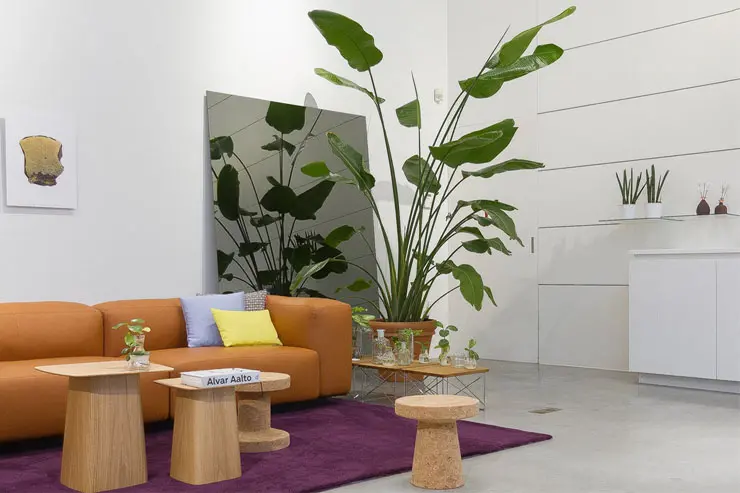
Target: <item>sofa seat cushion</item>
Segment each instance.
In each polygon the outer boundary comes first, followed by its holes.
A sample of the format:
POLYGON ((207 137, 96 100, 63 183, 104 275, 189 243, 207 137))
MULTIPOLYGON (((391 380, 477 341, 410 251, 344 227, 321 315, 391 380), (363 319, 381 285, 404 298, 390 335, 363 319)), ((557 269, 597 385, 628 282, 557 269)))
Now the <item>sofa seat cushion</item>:
MULTIPOLYGON (((66 377, 48 374, 35 370, 35 366, 82 363, 114 360, 118 358, 95 357, 82 357, 50 358, 20 361, 0 362, 0 437, 0 441, 57 435, 63 434, 64 429, 68 381, 66 377)), ((159 385, 153 383, 155 379, 167 378, 167 372, 141 374, 141 384, 142 404, 145 420, 149 422, 168 419, 169 393, 159 385)))
POLYGON ((180 372, 224 368, 244 368, 270 372, 279 372, 291 375, 291 388, 271 394, 273 403, 301 401, 315 399, 319 396, 319 361, 317 353, 308 349, 285 346, 252 346, 248 347, 219 347, 179 348, 151 351, 150 361, 175 368, 172 377, 178 377, 180 372))

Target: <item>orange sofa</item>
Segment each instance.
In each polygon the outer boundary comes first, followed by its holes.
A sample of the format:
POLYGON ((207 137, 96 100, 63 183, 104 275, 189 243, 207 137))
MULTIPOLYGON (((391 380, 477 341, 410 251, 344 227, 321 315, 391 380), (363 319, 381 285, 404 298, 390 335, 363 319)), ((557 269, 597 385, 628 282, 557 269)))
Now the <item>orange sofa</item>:
POLYGON ((123 343, 123 332, 110 329, 115 323, 142 317, 152 329, 145 342, 152 362, 172 367, 175 371, 140 375, 143 413, 146 422, 165 420, 173 416, 172 404, 174 400, 166 388, 153 383, 157 379, 178 376, 181 371, 233 367, 243 367, 290 374, 291 388, 273 394, 273 402, 295 402, 348 393, 351 382, 351 311, 348 305, 333 300, 268 296, 267 306, 283 346, 187 348, 185 325, 179 299, 165 299, 114 301, 91 306, 66 302, 0 303, 0 442, 61 434, 64 430, 67 384, 66 378, 34 371, 34 366, 119 359, 123 343))

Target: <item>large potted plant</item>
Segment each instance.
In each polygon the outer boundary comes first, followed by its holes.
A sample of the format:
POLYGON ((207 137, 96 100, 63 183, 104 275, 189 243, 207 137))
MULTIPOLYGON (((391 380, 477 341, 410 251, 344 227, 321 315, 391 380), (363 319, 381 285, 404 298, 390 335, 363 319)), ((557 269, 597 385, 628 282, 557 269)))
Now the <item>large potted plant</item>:
MULTIPOLYGON (((462 249, 479 254, 512 254, 501 238, 484 233, 489 228, 498 229, 506 239, 522 244, 510 214, 516 207, 490 198, 457 201, 447 215, 440 205, 446 203, 461 184, 469 179, 488 179, 505 172, 543 168, 542 163, 521 159, 511 159, 486 166, 506 149, 518 129, 513 119, 507 119, 458 137, 454 134, 469 99, 486 99, 497 93, 505 83, 540 69, 558 60, 564 51, 554 44, 538 45, 529 56, 524 53, 543 27, 571 15, 576 7, 570 7, 558 15, 503 42, 504 34, 483 64, 477 75, 459 82, 461 91, 454 100, 431 145, 423 151, 421 141, 421 108, 413 79, 414 99, 394 111, 401 126, 417 130, 418 153, 399 163, 390 146, 386 117, 372 70, 383 58, 383 54, 375 45, 374 38, 355 21, 337 13, 317 10, 307 14, 328 43, 335 47, 352 68, 369 76, 370 89, 319 67, 316 74, 334 84, 360 91, 369 97, 377 112, 385 144, 394 206, 394 214, 382 214, 374 193, 375 179, 360 154, 331 131, 327 136, 332 151, 350 171, 351 178, 331 172, 323 162, 312 163, 301 168, 303 173, 330 182, 347 184, 358 188, 368 200, 378 222, 388 265, 378 265, 378 274, 365 272, 378 288, 380 301, 375 307, 384 320, 371 322, 374 328, 383 327, 389 335, 406 328, 423 331, 417 340, 423 341, 431 338, 436 327, 435 321, 429 319, 430 310, 453 291, 459 290, 464 299, 476 310, 480 310, 486 297, 495 305, 492 291, 472 265, 455 263, 453 256, 462 249), (402 217, 399 197, 398 176, 399 168, 416 189, 408 214, 402 217), (457 286, 431 301, 432 287, 440 277, 450 275, 456 280, 457 286)), ((341 259, 329 258, 305 267, 297 275, 291 288, 296 289, 305 278, 333 263, 343 263, 341 259)), ((345 231, 350 237, 355 231, 345 231)))

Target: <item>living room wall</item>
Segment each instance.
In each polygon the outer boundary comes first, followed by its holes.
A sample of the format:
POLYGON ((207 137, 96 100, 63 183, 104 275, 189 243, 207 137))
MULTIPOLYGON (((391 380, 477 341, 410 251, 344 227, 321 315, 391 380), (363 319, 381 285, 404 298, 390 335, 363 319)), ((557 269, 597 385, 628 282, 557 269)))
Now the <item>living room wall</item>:
MULTIPOLYGON (((312 9, 336 10, 359 20, 373 35, 386 57, 375 73, 388 112, 414 98, 410 72, 414 72, 419 87, 427 134, 437 127, 447 107, 433 102, 434 88, 446 89, 446 1, 425 0, 423 10, 415 0, 385 0, 347 3, 340 0, 277 2, 230 0, 97 1, 93 0, 1 0, 0 5, 0 43, 7 48, 0 69, 0 118, 38 109, 75 116, 78 130, 79 204, 75 211, 19 209, 0 206, 0 301, 67 300, 92 303, 111 299, 179 296, 209 290, 205 280, 213 277, 210 262, 204 262, 204 246, 210 241, 204 218, 213 212, 202 196, 211 176, 205 173, 205 92, 209 90, 301 104, 310 91, 319 107, 367 116, 370 166, 381 184, 387 177, 384 147, 370 101, 360 93, 332 86, 312 73, 316 66, 358 79, 332 47, 328 47, 305 14, 312 9)), ((415 152, 415 138, 398 128, 390 136, 401 160, 415 152)), ((446 318, 444 306, 438 316, 446 318)))

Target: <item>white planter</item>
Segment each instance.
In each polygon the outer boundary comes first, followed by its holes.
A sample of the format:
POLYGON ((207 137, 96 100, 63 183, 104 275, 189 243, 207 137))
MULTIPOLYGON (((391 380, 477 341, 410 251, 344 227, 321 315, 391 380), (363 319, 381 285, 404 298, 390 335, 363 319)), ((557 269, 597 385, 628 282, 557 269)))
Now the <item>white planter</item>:
POLYGON ((645 203, 645 214, 646 218, 658 218, 662 217, 662 203, 645 203))
POLYGON ((634 204, 623 204, 622 207, 622 218, 625 219, 634 219, 636 215, 636 205, 634 204))

